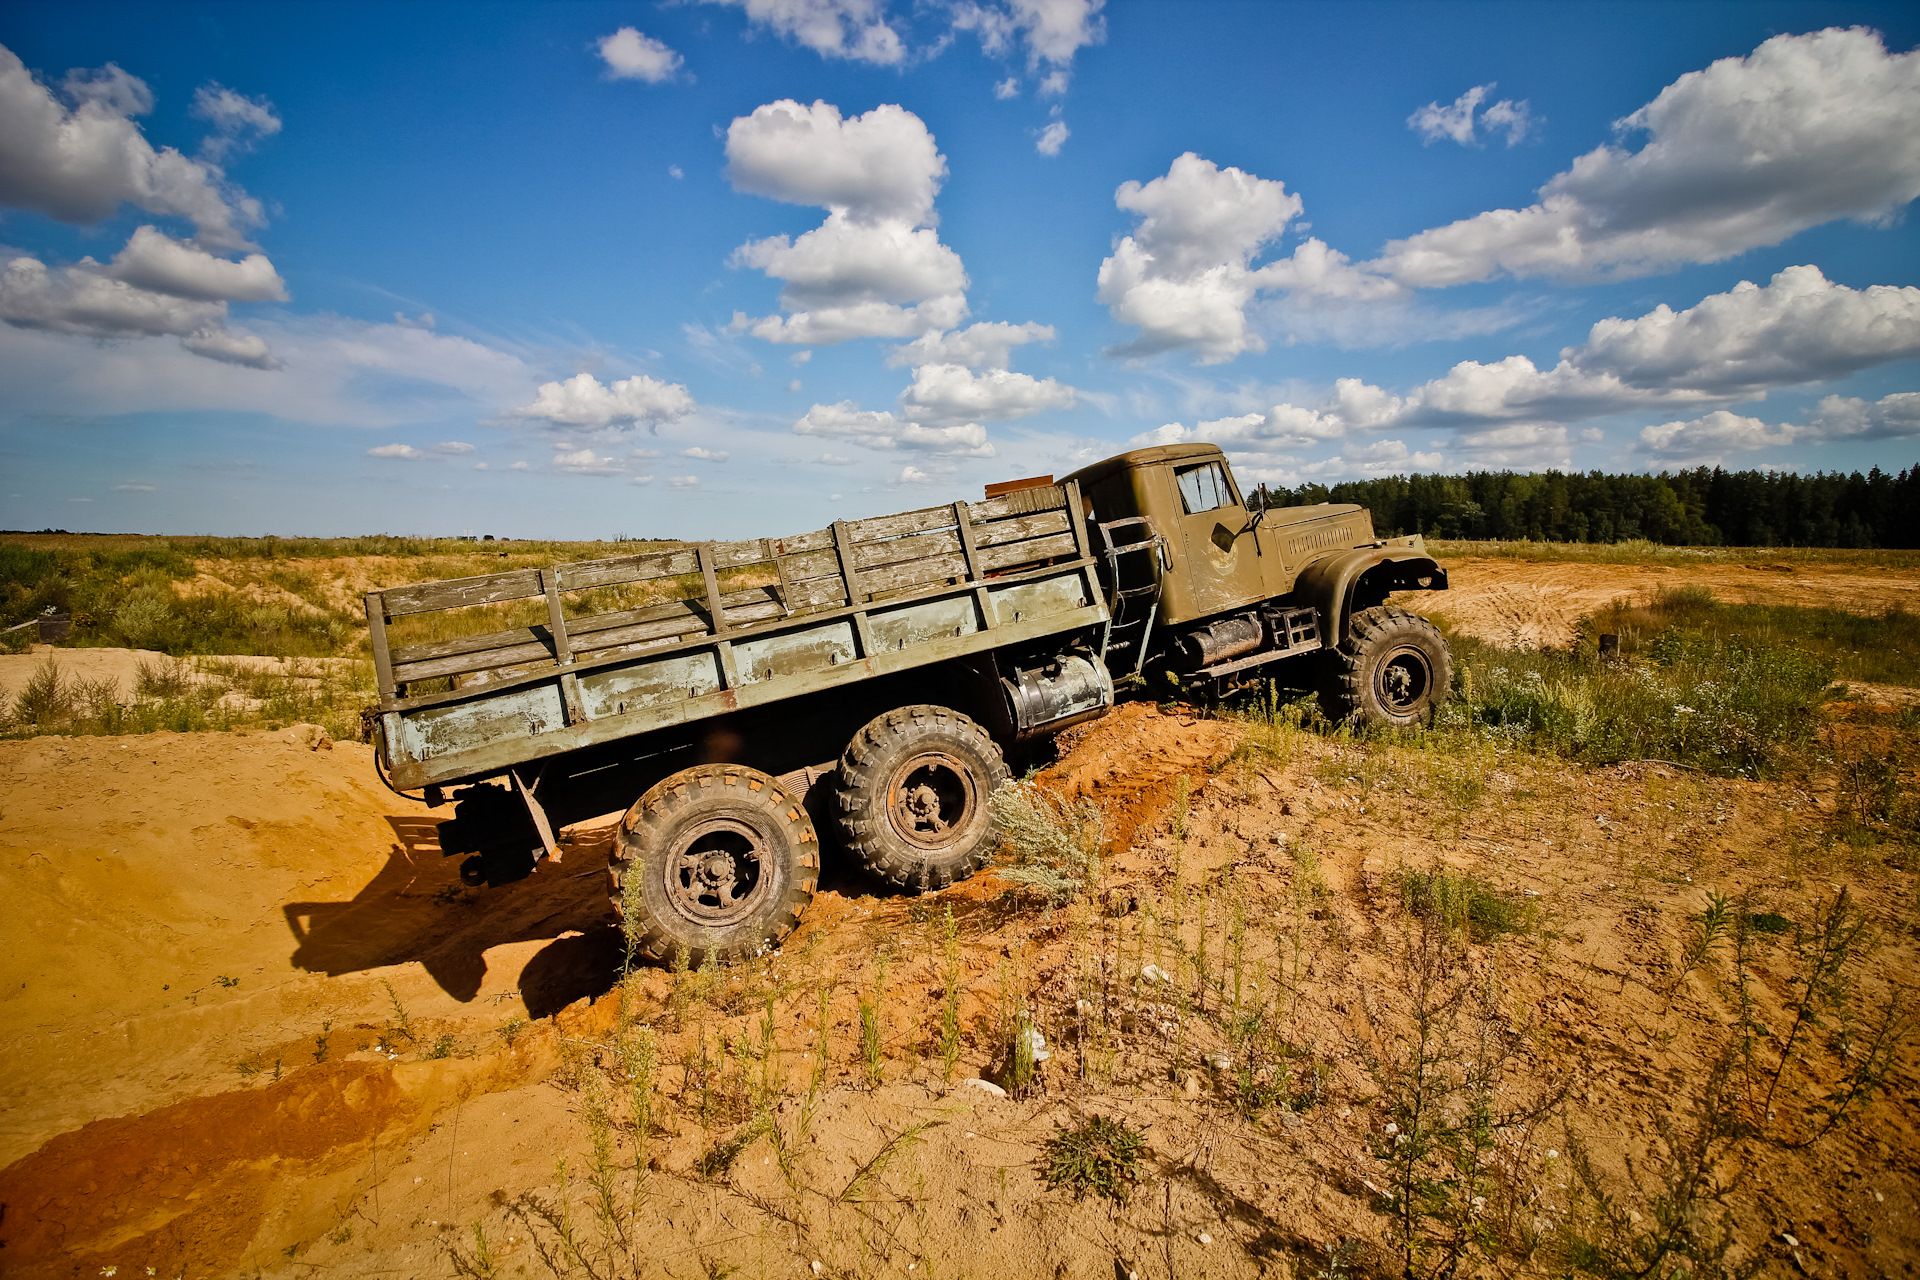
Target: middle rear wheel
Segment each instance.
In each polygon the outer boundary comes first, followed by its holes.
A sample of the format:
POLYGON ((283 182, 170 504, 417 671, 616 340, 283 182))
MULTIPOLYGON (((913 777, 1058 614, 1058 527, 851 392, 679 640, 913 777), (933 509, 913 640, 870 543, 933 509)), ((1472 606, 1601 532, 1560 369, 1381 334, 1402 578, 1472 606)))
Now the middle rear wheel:
POLYGON ((791 932, 815 891, 819 865, 817 838, 802 803, 766 773, 731 763, 685 769, 654 786, 629 810, 616 839, 610 864, 613 904, 637 955, 666 962, 685 952, 690 967, 702 964, 710 951, 720 958, 743 957, 775 946, 791 932))
POLYGON ((834 803, 836 826, 848 846, 871 872, 891 883, 925 893, 967 878, 991 856, 997 832, 987 799, 1010 776, 1002 752, 980 725, 958 711, 934 705, 916 705, 893 710, 871 721, 856 734, 843 755, 837 774, 834 803))

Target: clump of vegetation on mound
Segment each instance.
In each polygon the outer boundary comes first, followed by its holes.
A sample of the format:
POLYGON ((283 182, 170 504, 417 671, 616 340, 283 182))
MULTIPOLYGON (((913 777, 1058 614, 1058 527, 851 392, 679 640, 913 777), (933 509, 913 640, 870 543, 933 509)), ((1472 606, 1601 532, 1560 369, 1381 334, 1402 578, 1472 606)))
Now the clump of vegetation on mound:
POLYGON ((79 736, 244 729, 276 729, 297 723, 320 724, 334 739, 357 740, 362 736, 361 709, 373 701, 371 664, 340 660, 261 663, 211 658, 140 661, 130 687, 113 678, 88 679, 70 673, 51 652, 38 663, 24 686, 9 699, 0 690, 0 737, 26 737, 51 734, 79 736))

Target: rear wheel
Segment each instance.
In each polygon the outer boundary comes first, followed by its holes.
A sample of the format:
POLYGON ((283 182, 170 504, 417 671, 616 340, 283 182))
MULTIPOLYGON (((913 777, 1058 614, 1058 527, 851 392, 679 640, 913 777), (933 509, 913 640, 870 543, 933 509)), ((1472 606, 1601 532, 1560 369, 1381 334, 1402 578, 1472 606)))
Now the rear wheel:
POLYGON ((1328 656, 1320 692, 1321 708, 1330 719, 1368 726, 1411 726, 1429 718, 1449 694, 1452 664, 1444 638, 1431 621, 1402 609, 1380 606, 1358 612, 1352 617, 1347 638, 1328 656))
POLYGON ((763 772, 736 765, 718 764, 683 770, 653 787, 628 812, 617 837, 610 864, 613 905, 636 955, 666 962, 685 951, 689 967, 703 963, 710 951, 720 958, 748 956, 776 945, 790 933, 815 892, 819 865, 817 836, 800 800, 763 772))
POLYGON ((982 727, 963 714, 944 707, 920 704, 890 711, 865 725, 844 751, 836 780, 834 807, 836 826, 848 846, 871 872, 894 884, 925 893, 968 877, 991 856, 996 831, 987 799, 1010 776, 1001 751, 982 727))

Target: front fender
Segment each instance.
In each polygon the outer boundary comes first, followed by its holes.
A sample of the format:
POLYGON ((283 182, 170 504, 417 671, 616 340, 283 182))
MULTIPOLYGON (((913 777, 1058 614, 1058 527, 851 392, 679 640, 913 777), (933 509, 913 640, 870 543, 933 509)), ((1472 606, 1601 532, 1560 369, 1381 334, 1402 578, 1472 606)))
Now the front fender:
POLYGON ((1323 641, 1329 648, 1345 640, 1356 592, 1363 584, 1383 596, 1397 590, 1446 590, 1447 572, 1420 549, 1404 547, 1366 547, 1333 553, 1313 561, 1297 575, 1292 593, 1299 602, 1313 606, 1319 613, 1323 641))

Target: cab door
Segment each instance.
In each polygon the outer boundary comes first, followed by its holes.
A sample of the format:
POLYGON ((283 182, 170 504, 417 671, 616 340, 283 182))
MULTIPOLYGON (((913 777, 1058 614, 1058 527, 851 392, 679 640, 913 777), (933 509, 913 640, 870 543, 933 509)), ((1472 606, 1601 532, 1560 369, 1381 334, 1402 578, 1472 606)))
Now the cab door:
POLYGON ((1223 461, 1217 458, 1174 468, 1174 481, 1183 514, 1178 518, 1179 533, 1195 616, 1204 616, 1263 599, 1259 549, 1250 514, 1245 508, 1223 461))

